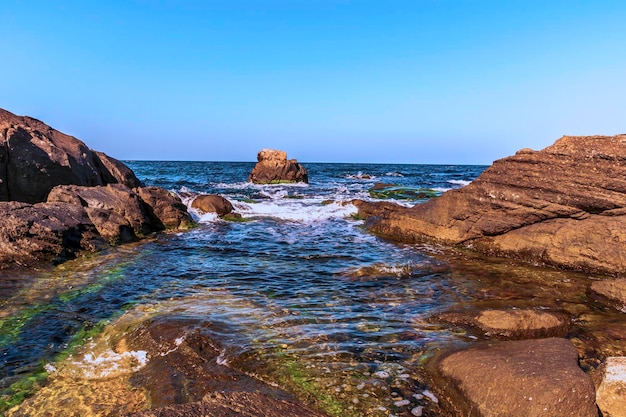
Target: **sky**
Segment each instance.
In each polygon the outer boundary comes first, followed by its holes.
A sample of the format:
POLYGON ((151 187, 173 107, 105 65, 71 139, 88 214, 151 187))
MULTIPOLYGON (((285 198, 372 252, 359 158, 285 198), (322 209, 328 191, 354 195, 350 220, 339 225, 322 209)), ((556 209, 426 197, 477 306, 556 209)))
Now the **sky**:
POLYGON ((626 132, 626 1, 445 0, 142 0, 74 1, 2 0, 0 7, 0 49, 4 58, 0 67, 0 107, 20 115, 29 115, 84 141, 90 147, 123 160, 255 161, 257 152, 264 148, 282 149, 301 162, 363 162, 433 164, 487 164, 525 148, 542 149, 563 135, 617 134, 626 132))

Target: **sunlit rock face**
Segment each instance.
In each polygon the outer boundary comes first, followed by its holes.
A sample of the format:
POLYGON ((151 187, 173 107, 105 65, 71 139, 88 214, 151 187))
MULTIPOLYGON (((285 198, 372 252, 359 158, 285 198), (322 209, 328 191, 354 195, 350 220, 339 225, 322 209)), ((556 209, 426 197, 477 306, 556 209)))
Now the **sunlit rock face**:
POLYGON ((412 242, 435 242, 472 248, 489 255, 509 257, 571 269, 615 273, 626 273, 626 135, 611 136, 563 137, 551 146, 540 151, 522 150, 514 155, 497 161, 473 182, 463 188, 449 191, 438 197, 410 208, 384 206, 380 212, 364 206, 363 217, 370 217, 366 227, 379 235, 398 240, 412 242))
POLYGON ((0 108, 0 201, 17 201, 34 203, 46 201, 47 196, 51 189, 58 185, 69 185, 95 186, 117 183, 132 187, 140 186, 140 182, 131 170, 121 162, 102 153, 91 150, 81 141, 52 128, 39 120, 26 116, 17 116, 0 108))
POLYGON ((308 183, 308 175, 307 170, 294 159, 288 160, 286 152, 277 150, 265 149, 258 153, 257 160, 259 160, 249 176, 249 181, 259 184, 268 184, 291 183, 301 182, 308 183))

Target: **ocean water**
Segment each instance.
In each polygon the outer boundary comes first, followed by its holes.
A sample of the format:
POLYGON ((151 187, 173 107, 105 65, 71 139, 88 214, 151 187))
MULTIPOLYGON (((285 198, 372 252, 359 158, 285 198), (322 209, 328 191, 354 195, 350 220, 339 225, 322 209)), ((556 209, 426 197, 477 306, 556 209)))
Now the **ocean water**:
MULTIPOLYGON (((373 199, 367 191, 377 182, 443 191, 467 185, 483 171, 483 166, 343 164, 306 164, 311 184, 277 185, 254 185, 247 182, 253 163, 126 161, 143 182, 178 192, 187 204, 198 194, 213 193, 227 197, 248 222, 234 223, 192 211, 200 226, 188 232, 161 234, 145 242, 122 246, 88 259, 72 261, 49 270, 0 277, 0 411, 13 415, 64 415, 69 404, 81 404, 81 415, 117 415, 147 406, 134 398, 125 384, 110 385, 116 376, 130 375, 151 361, 143 351, 115 352, 109 342, 148 319, 173 316, 197 320, 220 328, 219 343, 225 347, 220 359, 224 365, 237 364, 238 369, 298 395, 303 401, 336 415, 373 416, 444 415, 422 366, 441 349, 473 343, 479 336, 429 320, 434 314, 451 309, 509 307, 561 308, 587 315, 586 340, 597 340, 598 346, 615 346, 593 324, 618 322, 610 313, 591 310, 581 297, 590 277, 448 252, 441 248, 398 244, 380 239, 364 230, 351 199, 373 199), (21 406, 8 411, 25 395, 29 397, 21 406)), ((419 204, 425 200, 397 200, 404 205, 419 204)))

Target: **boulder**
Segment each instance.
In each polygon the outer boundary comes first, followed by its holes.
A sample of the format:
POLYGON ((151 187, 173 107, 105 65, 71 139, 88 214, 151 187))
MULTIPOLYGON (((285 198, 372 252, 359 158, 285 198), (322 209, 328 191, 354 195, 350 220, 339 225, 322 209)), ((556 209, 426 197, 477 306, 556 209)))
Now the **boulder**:
POLYGON ((193 225, 193 221, 181 199, 174 193, 159 187, 150 186, 152 187, 138 187, 133 190, 141 199, 145 203, 144 207, 149 215, 151 224, 158 229, 190 229, 193 225))
POLYGON ((595 401, 595 391, 592 379, 578 367, 578 352, 567 339, 549 338, 540 339, 489 343, 450 354, 437 362, 437 378, 444 395, 459 407, 455 415, 491 417, 499 416, 516 417, 538 417, 549 416, 598 417, 595 401))
POLYGON ((132 187, 141 186, 140 182, 128 167, 122 163, 102 153, 90 150, 85 144, 76 138, 57 131, 39 120, 26 116, 17 116, 0 108, 0 201, 19 201, 31 203, 45 202, 48 194, 56 185, 71 184, 86 186, 94 186, 117 183, 132 187))
POLYGON ((35 262, 47 262, 58 263, 76 257, 81 251, 95 251, 108 246, 89 218, 84 208, 79 205, 63 203, 39 203, 34 205, 17 202, 0 202, 0 261, 0 268, 16 264, 29 265, 35 262))
POLYGON ((601 301, 611 305, 623 312, 626 312, 626 279, 622 278, 623 279, 613 279, 609 280, 595 281, 591 284, 590 289, 591 295, 601 301))
POLYGON ((288 160, 285 151, 280 151, 268 149, 264 149, 258 153, 257 160, 259 160, 249 176, 249 181, 258 184, 268 184, 291 183, 301 182, 308 183, 308 175, 307 170, 294 159, 288 160))
POLYGON ((602 379, 599 387, 596 393, 596 400, 603 417, 626 417, 626 357, 608 357, 602 367, 602 379))
POLYGON ((496 161, 473 182, 462 188, 448 191, 441 196, 410 208, 397 206, 392 211, 387 206, 380 212, 370 209, 362 217, 370 217, 365 226, 378 235, 406 242, 433 242, 472 248, 488 255, 508 257, 570 269, 608 273, 626 273, 626 162, 626 135, 613 136, 563 137, 551 146, 541 151, 522 150, 513 156, 496 161))
POLYGON ((204 213, 215 213, 219 216, 223 216, 232 212, 233 208, 232 204, 228 200, 221 196, 217 195, 200 195, 195 198, 192 202, 191 207, 199 210, 204 213))
POLYGON ((449 323, 468 326, 479 329, 484 335, 510 339, 519 339, 538 338, 556 336, 562 337, 566 335, 571 325, 571 320, 566 314, 528 309, 517 309, 513 310, 484 310, 477 314, 449 312, 438 315, 435 319, 449 323))

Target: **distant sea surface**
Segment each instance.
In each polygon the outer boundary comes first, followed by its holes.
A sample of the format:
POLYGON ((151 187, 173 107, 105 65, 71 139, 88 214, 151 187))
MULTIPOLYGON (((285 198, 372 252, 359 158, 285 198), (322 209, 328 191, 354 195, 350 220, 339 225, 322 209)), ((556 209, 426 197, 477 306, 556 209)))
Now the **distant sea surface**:
MULTIPOLYGON (((303 163, 309 174, 310 184, 278 185, 254 185, 246 181, 254 163, 125 161, 145 184, 160 186, 180 194, 187 203, 198 194, 220 194, 232 202, 236 211, 251 221, 236 223, 192 211, 200 225, 191 231, 164 234, 141 244, 124 246, 84 261, 73 261, 49 271, 4 281, 0 321, 0 393, 5 399, 16 393, 14 384, 38 372, 53 372, 72 365, 88 380, 107 363, 115 369, 115 355, 101 350, 98 355, 75 354, 69 364, 63 353, 77 336, 98 326, 108 326, 130 314, 138 323, 148 317, 178 315, 219 326, 224 363, 242 363, 243 371, 275 382, 289 380, 289 375, 278 375, 298 368, 298 378, 308 381, 309 396, 330 399, 343 408, 343 415, 401 416, 423 406, 424 415, 436 415, 437 406, 422 371, 422 365, 441 347, 471 342, 476 336, 428 321, 430 316, 450 308, 502 299, 504 293, 507 305, 553 305, 555 288, 543 286, 540 277, 534 285, 528 277, 539 272, 525 269, 517 275, 508 267, 448 258, 437 248, 393 243, 369 234, 353 216, 357 209, 349 202, 354 199, 374 200, 367 190, 379 183, 443 191, 467 185, 483 171, 485 166, 303 163), (252 357, 251 369, 245 369, 246 358, 252 357)), ((404 205, 419 204, 425 200, 397 200, 404 205)), ((151 360, 138 354, 134 367, 151 360)), ((281 387, 298 393, 296 385, 281 387)), ((51 398, 47 398, 48 410, 55 407, 51 398)), ((568 288, 574 285, 569 274, 568 288)))

